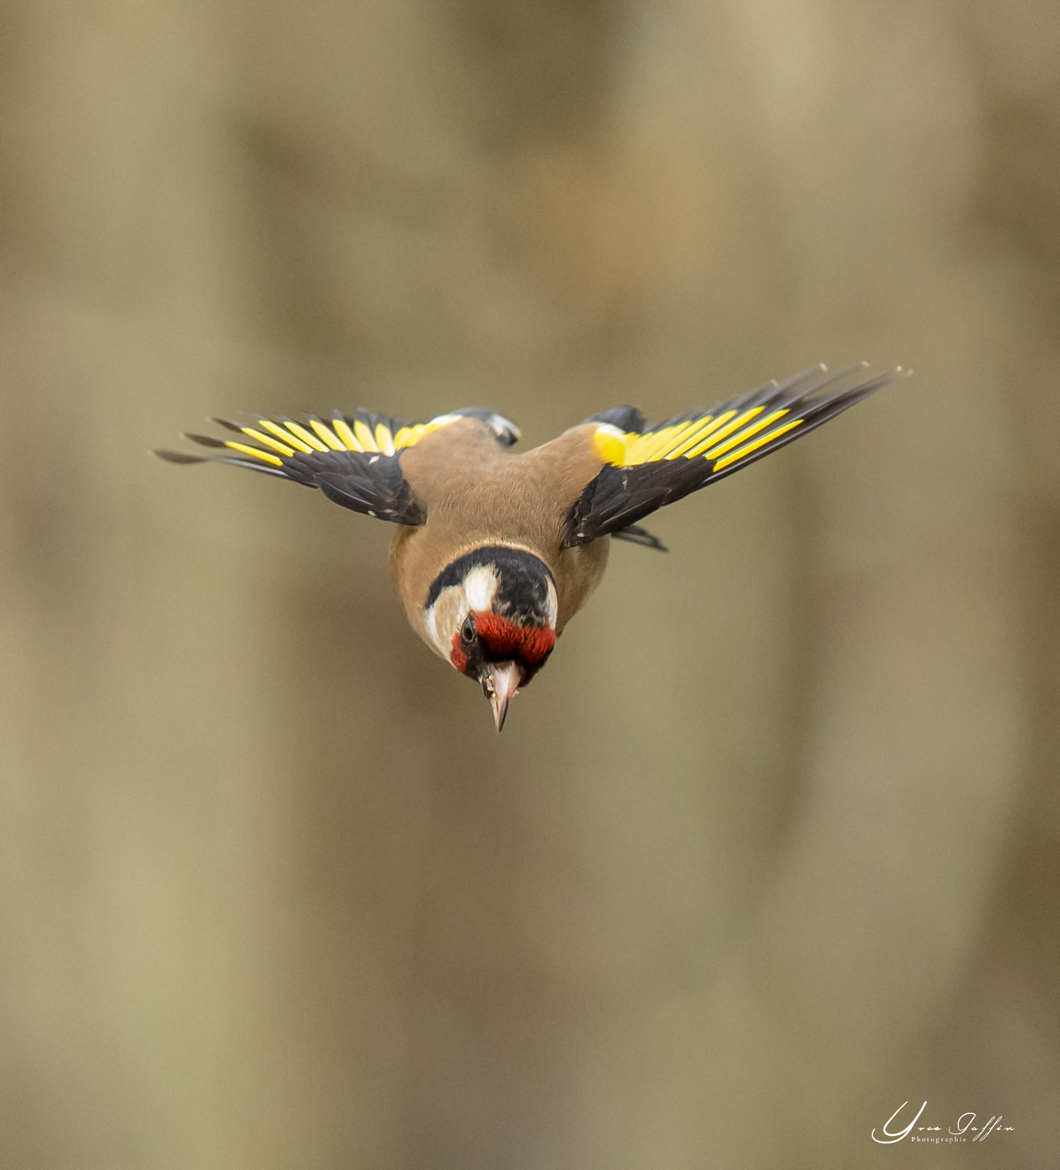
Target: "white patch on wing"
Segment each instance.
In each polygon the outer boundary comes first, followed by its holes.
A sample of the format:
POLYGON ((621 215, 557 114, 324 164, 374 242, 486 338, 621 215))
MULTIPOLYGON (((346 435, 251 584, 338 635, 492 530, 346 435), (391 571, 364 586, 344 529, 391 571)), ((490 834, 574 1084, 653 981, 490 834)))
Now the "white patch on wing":
POLYGON ((492 606, 493 598, 499 586, 499 582, 496 573, 490 566, 483 565, 474 567, 464 579, 464 589, 470 610, 476 611, 488 611, 492 606))
POLYGON ((511 444, 521 439, 521 432, 514 422, 497 413, 492 413, 489 417, 488 423, 496 436, 503 440, 508 440, 511 444))
POLYGON ((440 427, 469 418, 477 419, 486 423, 497 438, 506 445, 510 445, 520 440, 521 432, 515 423, 496 412, 489 413, 487 417, 483 419, 479 414, 445 413, 431 419, 427 425, 433 427, 440 427))

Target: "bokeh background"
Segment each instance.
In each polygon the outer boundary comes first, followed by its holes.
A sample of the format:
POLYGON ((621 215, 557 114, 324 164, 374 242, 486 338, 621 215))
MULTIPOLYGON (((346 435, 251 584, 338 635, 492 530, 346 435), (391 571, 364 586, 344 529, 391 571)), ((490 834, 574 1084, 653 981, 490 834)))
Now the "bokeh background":
POLYGON ((849 5, 842 0, 385 4, 12 0, 0 35, 3 397, 0 933, 0 1166, 52 1170, 294 1167, 857 1167, 882 1164, 1056 1165, 1057 995, 1060 474, 1057 441, 1060 26, 1049 0, 849 5), (148 456, 212 414, 369 406, 412 419, 479 402, 514 416, 532 444, 603 407, 631 400, 656 419, 823 360, 918 370, 810 439, 653 519, 670 555, 617 545, 604 586, 496 737, 485 702, 409 634, 384 572, 390 531, 293 487, 219 468, 177 469, 148 456), (956 1152, 873 1145, 868 1134, 907 1098, 945 1126, 964 1111, 1003 1115, 1014 1130, 956 1152))

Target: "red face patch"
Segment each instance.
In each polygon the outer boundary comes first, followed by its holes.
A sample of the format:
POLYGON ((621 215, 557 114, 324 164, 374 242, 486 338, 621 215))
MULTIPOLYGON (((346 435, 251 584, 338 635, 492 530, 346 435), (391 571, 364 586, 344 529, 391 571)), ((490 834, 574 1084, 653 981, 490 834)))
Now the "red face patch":
POLYGON ((512 659, 522 663, 524 681, 528 681, 549 655, 556 641, 555 631, 548 627, 523 626, 493 612, 479 612, 470 616, 474 626, 474 637, 465 643, 463 634, 468 622, 453 635, 450 657, 451 664, 460 672, 475 678, 485 661, 512 659))
POLYGON ((548 656, 555 644, 557 634, 549 627, 524 626, 513 622, 507 618, 492 612, 484 612, 475 615, 476 631, 493 657, 519 659, 531 665, 538 665, 548 656))

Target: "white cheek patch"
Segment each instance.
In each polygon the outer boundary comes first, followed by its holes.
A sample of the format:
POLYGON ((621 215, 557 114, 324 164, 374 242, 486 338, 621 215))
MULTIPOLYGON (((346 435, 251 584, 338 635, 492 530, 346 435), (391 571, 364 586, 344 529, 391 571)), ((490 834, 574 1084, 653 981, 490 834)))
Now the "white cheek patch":
POLYGON ((549 625, 555 629, 558 613, 558 600, 555 586, 550 576, 547 580, 547 597, 548 617, 549 625))
POLYGON ((499 587, 499 581, 492 566, 475 566, 466 576, 459 586, 449 586, 439 594, 434 604, 424 610, 423 616, 425 632, 430 643, 439 655, 448 660, 451 653, 453 639, 470 611, 489 611, 499 587))
POLYGON ((436 624, 436 607, 433 605, 424 611, 425 628, 428 636, 432 644, 439 653, 447 656, 444 648, 439 640, 436 624))
POLYGON ((464 592, 470 609, 474 611, 486 611, 490 609, 499 584, 496 574, 489 566, 478 566, 469 572, 464 581, 464 592))

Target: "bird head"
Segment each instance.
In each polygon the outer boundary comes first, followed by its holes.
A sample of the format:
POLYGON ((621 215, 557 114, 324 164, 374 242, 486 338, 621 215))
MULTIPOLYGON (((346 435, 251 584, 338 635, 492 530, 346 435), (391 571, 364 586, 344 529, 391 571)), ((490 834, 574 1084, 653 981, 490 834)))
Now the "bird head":
POLYGON ((556 641, 557 593, 550 569, 539 557, 524 549, 511 546, 491 545, 471 550, 447 565, 432 584, 425 609, 425 623, 432 642, 455 669, 478 683, 490 703, 498 732, 503 728, 510 700, 521 687, 525 687, 548 658, 556 641))

